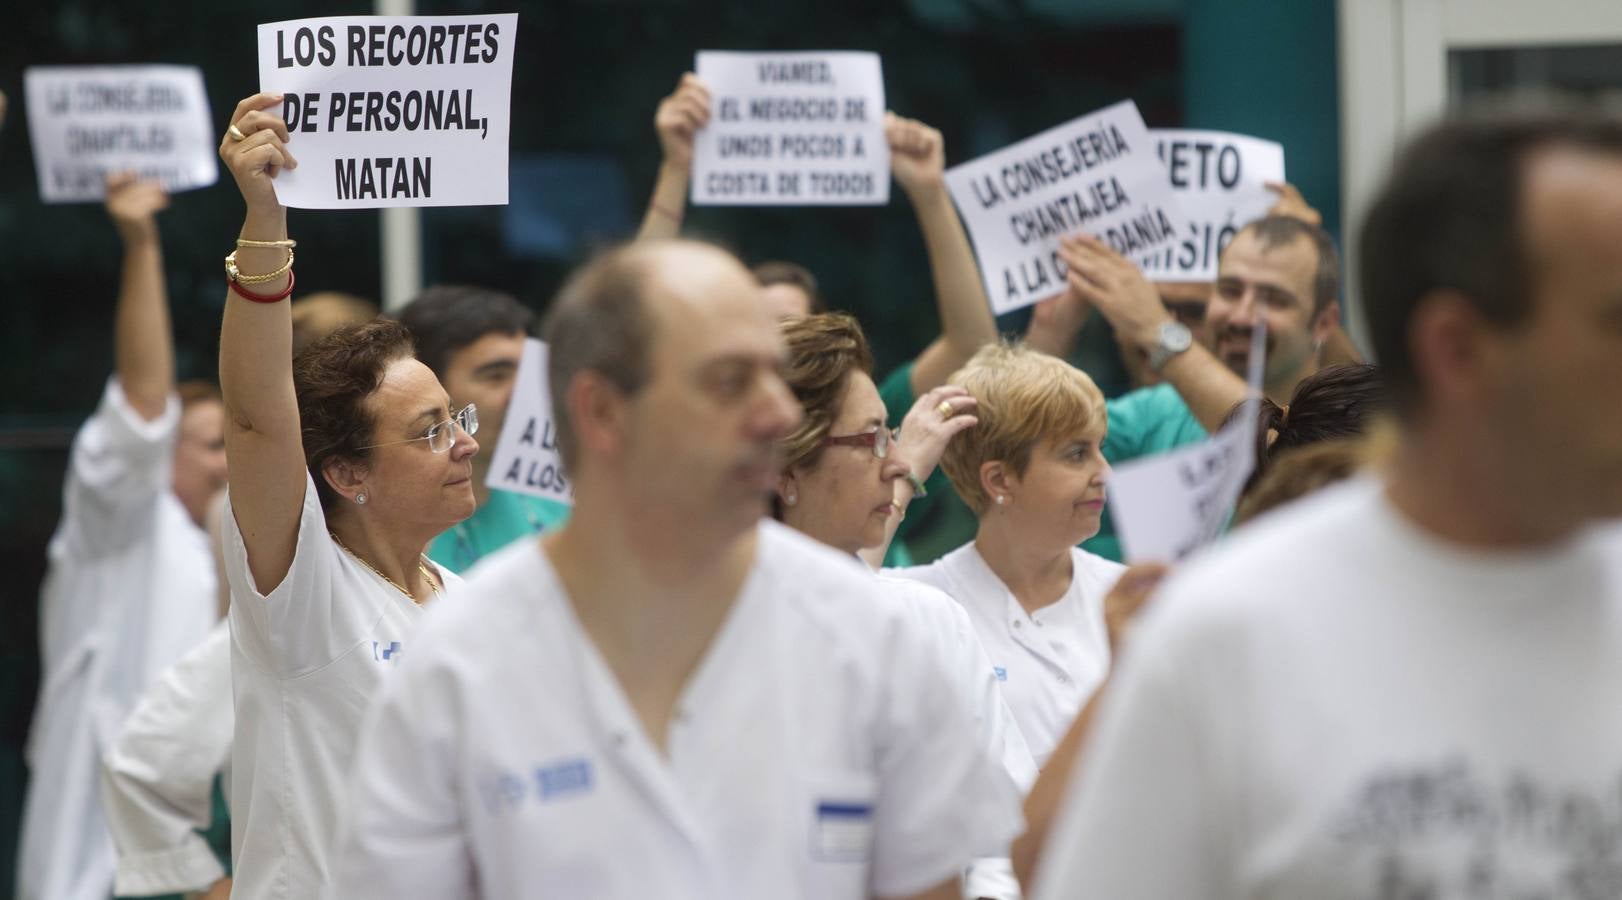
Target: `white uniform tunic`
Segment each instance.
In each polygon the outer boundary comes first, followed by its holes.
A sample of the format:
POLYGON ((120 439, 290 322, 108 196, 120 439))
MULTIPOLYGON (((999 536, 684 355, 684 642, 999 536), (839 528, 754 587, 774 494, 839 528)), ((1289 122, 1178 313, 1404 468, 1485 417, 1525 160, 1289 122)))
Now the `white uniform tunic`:
MULTIPOLYGON (((224 519, 225 563, 231 587, 232 673, 236 715, 231 774, 233 900, 321 900, 329 885, 339 812, 362 715, 380 684, 396 670, 423 609, 342 548, 330 536, 315 486, 307 477, 294 561, 280 584, 267 597, 253 586, 242 537, 228 500, 224 519)), ((437 569, 449 589, 461 583, 456 575, 437 569)), ((400 896, 432 896, 408 891, 400 896)))
POLYGON ((1607 566, 1604 549, 1582 538, 1531 551, 1469 549, 1434 537, 1397 512, 1373 478, 1326 490, 1249 525, 1166 581, 1123 659, 1049 840, 1035 894, 1043 898, 1358 898, 1613 898, 1622 891, 1622 567, 1607 566))
POLYGON ((212 788, 215 775, 228 766, 234 719, 230 675, 230 634, 228 624, 222 620, 202 643, 163 673, 137 704, 105 758, 102 770, 102 799, 118 857, 114 894, 135 897, 202 891, 226 873, 198 830, 208 829, 213 817, 212 788))
POLYGON ((65 483, 63 516, 48 548, 48 570, 40 598, 42 683, 26 750, 31 775, 18 858, 17 896, 23 900, 104 900, 111 893, 115 860, 98 791, 100 760, 138 696, 159 672, 201 641, 217 618, 216 572, 207 538, 172 492, 173 454, 181 412, 179 398, 171 396, 161 417, 146 422, 128 403, 115 379, 109 381, 98 408, 75 437, 65 483))
POLYGON ((1077 548, 1071 551, 1073 572, 1070 587, 1060 599, 1030 615, 985 562, 971 541, 928 565, 885 571, 890 575, 915 579, 939 588, 962 604, 1001 681, 1003 694, 1038 766, 1042 767, 1079 712, 1109 671, 1110 653, 1102 602, 1126 567, 1077 548))
POLYGON ((1018 789, 984 747, 938 656, 901 603, 855 561, 773 522, 760 524, 756 560, 725 622, 677 701, 664 752, 650 742, 622 689, 582 628, 540 544, 524 542, 489 558, 471 573, 466 597, 431 612, 409 665, 384 689, 362 736, 342 850, 339 895, 347 897, 617 898, 831 900, 912 894, 954 877, 971 858, 1002 853, 1022 826, 1018 789))
MULTIPOLYGON (((962 606, 944 592, 918 581, 882 575, 880 580, 909 606, 921 631, 929 637, 939 652, 963 703, 972 713, 985 752, 999 761, 1023 794, 1029 791, 1039 771, 1004 699, 994 667, 985 653, 962 606)), ((964 874, 964 897, 997 900, 1018 900, 1022 893, 1007 856, 975 860, 964 874)))

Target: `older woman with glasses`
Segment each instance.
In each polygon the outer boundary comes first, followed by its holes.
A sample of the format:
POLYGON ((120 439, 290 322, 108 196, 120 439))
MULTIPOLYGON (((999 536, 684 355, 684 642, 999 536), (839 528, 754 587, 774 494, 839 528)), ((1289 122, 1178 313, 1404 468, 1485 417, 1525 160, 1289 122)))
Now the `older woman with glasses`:
POLYGON ((457 580, 423 556, 430 539, 474 512, 471 469, 478 412, 470 405, 454 412, 433 372, 414 358, 412 339, 402 324, 380 320, 340 330, 292 355, 292 322, 286 298, 293 291, 293 246, 273 183, 280 170, 296 167, 285 122, 271 112, 281 97, 259 94, 240 102, 219 151, 246 204, 245 222, 227 263, 228 287, 221 337, 220 374, 226 407, 229 496, 224 525, 225 565, 231 588, 230 616, 236 717, 232 761, 233 898, 320 897, 327 893, 341 797, 363 710, 381 682, 399 661, 425 603, 440 596, 457 580))
POLYGON ((978 425, 953 438, 940 460, 943 471, 979 520, 976 538, 929 565, 888 571, 940 588, 963 605, 998 674, 1009 706, 1039 765, 1043 765, 1079 710, 1106 676, 1111 659, 1102 601, 1125 567, 1075 547, 1099 530, 1109 468, 1100 451, 1107 427, 1103 396, 1088 376, 1061 360, 1020 345, 990 345, 948 380, 976 398, 978 425))
MULTIPOLYGON (((897 482, 932 471, 950 437, 974 426, 974 400, 961 388, 943 385, 919 398, 896 436, 886 426, 887 412, 871 376, 873 363, 865 337, 854 319, 843 314, 823 314, 785 320, 780 327, 789 354, 784 377, 805 411, 801 425, 782 442, 785 462, 776 493, 774 512, 784 523, 817 540, 851 554, 880 558, 904 509, 895 498, 897 482)), ((1035 763, 1001 696, 996 673, 977 640, 964 610, 941 592, 904 579, 884 578, 899 601, 907 604, 919 628, 933 636, 944 665, 980 725, 986 753, 999 760, 1022 791, 1029 788, 1035 777, 1035 763)), ((1006 860, 978 860, 966 874, 966 896, 1000 898, 1020 895, 1006 860)))

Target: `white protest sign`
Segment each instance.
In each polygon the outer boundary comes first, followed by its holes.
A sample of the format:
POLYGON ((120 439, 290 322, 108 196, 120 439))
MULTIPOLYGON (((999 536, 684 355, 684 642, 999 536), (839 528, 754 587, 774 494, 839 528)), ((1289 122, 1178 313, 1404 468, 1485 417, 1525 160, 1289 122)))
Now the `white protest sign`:
POLYGON ((993 311, 999 315, 1063 292, 1065 269, 1057 254, 1060 237, 1083 233, 1099 237, 1124 256, 1134 260, 1174 245, 1181 215, 1139 111, 1132 101, 1123 101, 946 171, 947 185, 971 236, 993 311))
POLYGON ((275 180, 278 199, 287 207, 324 209, 411 206, 500 205, 507 203, 510 96, 517 14, 470 16, 379 17, 357 16, 308 19, 258 25, 260 90, 286 96, 280 110, 291 135, 289 147, 300 167, 282 171, 275 180))
POLYGON ((47 203, 94 201, 104 198, 107 174, 130 169, 142 179, 156 181, 171 193, 211 185, 217 180, 217 136, 210 114, 200 69, 188 66, 144 65, 137 66, 29 67, 24 74, 27 117, 41 197, 47 203))
POLYGON ((889 152, 883 126, 885 103, 880 56, 866 52, 808 52, 758 53, 702 51, 696 55, 695 71, 712 94, 710 123, 695 135, 691 197, 694 205, 883 205, 889 201, 889 152))
POLYGON ((1127 562, 1181 562, 1198 549, 1212 543, 1224 530, 1254 465, 1265 348, 1265 326, 1259 323, 1253 332, 1249 366, 1249 393, 1235 418, 1214 435, 1194 445, 1116 466, 1108 487, 1111 513, 1127 562))
POLYGON ((1274 142, 1232 133, 1209 131, 1160 129, 1150 132, 1185 218, 1180 240, 1156 252, 1138 256, 1139 265, 1150 278, 1163 281, 1215 282, 1220 254, 1239 228, 1266 215, 1279 198, 1264 185, 1285 180, 1283 145, 1274 142))
POLYGON ((547 378, 547 347, 541 340, 531 338, 526 341, 502 432, 499 436, 486 483, 489 488, 526 494, 573 505, 572 490, 564 473, 553 422, 553 410, 547 378))

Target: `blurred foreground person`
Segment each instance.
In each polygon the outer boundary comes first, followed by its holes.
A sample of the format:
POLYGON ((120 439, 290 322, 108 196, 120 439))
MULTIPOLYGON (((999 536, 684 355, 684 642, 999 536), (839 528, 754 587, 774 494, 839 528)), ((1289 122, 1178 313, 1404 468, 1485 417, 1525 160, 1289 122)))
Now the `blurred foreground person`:
POLYGON ((29 900, 104 900, 112 891, 115 858, 97 788, 100 759, 142 690, 163 669, 201 640, 218 617, 215 566, 203 525, 209 504, 226 483, 222 408, 217 390, 203 382, 176 383, 174 351, 156 215, 169 201, 160 186, 117 174, 108 180, 106 207, 123 243, 123 265, 114 320, 115 373, 108 381, 98 408, 77 434, 70 453, 61 520, 48 548, 48 568, 40 599, 42 683, 26 751, 30 774, 19 853, 17 896, 29 900))
POLYGON ((858 561, 762 517, 781 470, 776 447, 802 415, 780 376, 784 348, 753 278, 734 258, 705 244, 643 241, 609 252, 577 273, 554 302, 545 334, 559 447, 575 487, 576 507, 563 529, 494 554, 479 566, 462 597, 431 612, 412 657, 369 712, 356 764, 342 847, 338 896, 681 898, 956 898, 961 868, 1006 846, 1020 827, 1018 790, 988 754, 936 653, 911 624, 909 614, 858 561))
POLYGON ((1594 414, 1593 397, 1609 403, 1622 389, 1622 122, 1589 111, 1457 119, 1433 128, 1404 151, 1362 227, 1361 282, 1373 341, 1400 420, 1395 445, 1381 469, 1260 519, 1168 580, 1130 646, 1039 869, 1035 896, 1128 898, 1615 896, 1622 837, 1613 826, 1622 755, 1622 586, 1590 524, 1622 513, 1622 416, 1594 414))

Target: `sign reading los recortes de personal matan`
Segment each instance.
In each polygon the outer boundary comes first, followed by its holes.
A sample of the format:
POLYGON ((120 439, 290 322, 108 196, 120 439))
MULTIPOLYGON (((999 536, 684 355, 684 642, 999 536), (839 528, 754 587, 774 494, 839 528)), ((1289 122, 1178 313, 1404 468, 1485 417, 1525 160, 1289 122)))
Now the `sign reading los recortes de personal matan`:
POLYGON ((710 123, 695 135, 691 198, 694 205, 881 205, 889 202, 889 151, 883 128, 885 105, 880 57, 867 51, 753 53, 704 51, 696 55, 695 72, 709 87, 712 102, 710 123))
POLYGON ((1157 129, 1150 132, 1172 189, 1177 193, 1184 218, 1178 240, 1171 246, 1139 258, 1140 266, 1153 280, 1207 282, 1216 280, 1219 256, 1238 229, 1266 215, 1279 198, 1267 186, 1267 182, 1285 182, 1284 152, 1281 144, 1243 135, 1212 131, 1157 129))
POLYGON ((212 185, 217 179, 217 134, 212 123, 200 70, 189 66, 133 65, 77 67, 29 67, 24 74, 27 118, 41 197, 47 203, 94 201, 104 198, 107 174, 127 170, 172 192, 212 185))
POLYGON ((276 190, 283 205, 302 208, 365 208, 399 206, 496 205, 507 203, 510 96, 517 14, 430 17, 329 17, 259 25, 258 31, 260 90, 285 96, 280 110, 291 134, 289 149, 300 165, 277 175, 276 190))
POLYGON ((1101 239, 1133 261, 1172 245, 1181 215, 1152 141, 1135 104, 1125 100, 947 171, 948 188, 965 222, 978 257, 987 294, 998 315, 1063 292, 1065 271, 1057 253, 1061 237, 1086 233, 1101 239))

